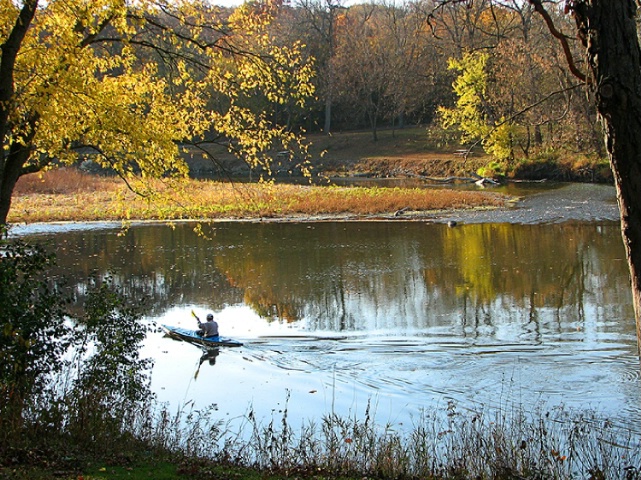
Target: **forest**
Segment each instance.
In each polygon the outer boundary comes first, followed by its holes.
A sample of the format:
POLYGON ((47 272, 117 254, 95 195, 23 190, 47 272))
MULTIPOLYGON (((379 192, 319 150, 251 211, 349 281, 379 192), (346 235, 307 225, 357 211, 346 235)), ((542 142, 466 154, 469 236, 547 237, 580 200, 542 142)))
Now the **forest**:
MULTIPOLYGON (((542 151, 562 151, 604 155, 601 133, 596 123, 594 110, 583 85, 570 71, 561 43, 551 35, 543 19, 530 3, 519 0, 444 3, 434 0, 359 3, 347 6, 340 0, 298 0, 291 3, 270 4, 276 13, 272 28, 276 41, 285 45, 301 42, 304 54, 314 63, 315 96, 300 107, 285 105, 272 106, 272 114, 292 128, 301 128, 308 132, 329 133, 367 128, 376 142, 379 129, 421 124, 428 126, 428 134, 436 145, 463 143, 482 145, 487 152, 499 160, 527 157, 542 151)), ((558 30, 571 32, 573 19, 558 5, 550 4, 547 8, 558 30)), ((571 48, 580 49, 580 45, 570 43, 571 48)))

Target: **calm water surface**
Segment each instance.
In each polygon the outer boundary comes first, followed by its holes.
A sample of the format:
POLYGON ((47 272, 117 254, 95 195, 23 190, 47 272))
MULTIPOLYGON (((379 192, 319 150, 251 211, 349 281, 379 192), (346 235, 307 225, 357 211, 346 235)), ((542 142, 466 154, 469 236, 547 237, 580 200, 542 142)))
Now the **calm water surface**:
POLYGON ((251 410, 261 419, 280 414, 287 404, 289 421, 320 418, 325 413, 362 416, 369 405, 379 422, 410 426, 426 410, 445 407, 452 400, 462 409, 488 409, 518 406, 528 411, 559 406, 598 411, 619 422, 639 425, 641 404, 639 368, 628 274, 618 224, 612 221, 574 221, 543 224, 477 223, 450 228, 439 223, 391 222, 266 223, 219 223, 204 228, 207 238, 194 234, 193 224, 133 226, 126 232, 103 225, 33 235, 50 243, 59 255, 59 274, 72 278, 81 297, 89 275, 112 276, 128 294, 145 301, 148 320, 195 329, 190 311, 216 313, 222 334, 243 340, 245 347, 223 350, 206 360, 197 347, 168 339, 159 332, 149 335, 143 354, 154 359, 153 388, 160 400, 175 410, 186 404, 199 408, 214 407, 224 419, 241 418, 251 410))

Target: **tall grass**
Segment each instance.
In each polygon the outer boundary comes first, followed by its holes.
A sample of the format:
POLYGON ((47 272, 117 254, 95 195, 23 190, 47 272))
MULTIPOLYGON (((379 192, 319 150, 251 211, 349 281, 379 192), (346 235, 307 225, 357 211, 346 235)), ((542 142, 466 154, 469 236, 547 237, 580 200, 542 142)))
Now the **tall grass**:
POLYGON ((60 168, 39 173, 35 173, 22 176, 18 181, 13 195, 19 196, 33 194, 73 194, 83 192, 109 191, 118 187, 119 182, 117 178, 113 177, 103 177, 88 174, 74 168, 60 168))
POLYGON ((184 411, 173 417, 162 411, 149 438, 159 446, 180 452, 193 458, 207 459, 269 471, 290 474, 304 472, 354 478, 408 478, 549 479, 637 479, 641 478, 641 440, 636 432, 624 426, 614 424, 592 412, 577 412, 561 408, 530 414, 519 408, 496 412, 482 411, 461 413, 452 402, 443 409, 424 413, 407 432, 392 424, 378 425, 369 407, 363 418, 343 418, 332 414, 325 416, 316 423, 308 421, 297 431, 289 424, 287 410, 263 424, 249 411, 243 423, 244 431, 236 431, 214 418, 211 412, 184 411))
POLYGON ((424 413, 410 427, 377 423, 373 409, 368 407, 363 417, 328 414, 315 421, 308 421, 295 428, 290 424, 287 408, 267 419, 256 419, 251 408, 241 419, 221 420, 215 409, 194 410, 191 403, 175 414, 149 401, 148 408, 132 409, 122 419, 112 416, 102 400, 86 397, 84 402, 64 401, 64 408, 34 408, 22 428, 22 435, 12 448, 1 452, 0 465, 36 465, 49 470, 81 471, 91 464, 127 465, 170 460, 189 470, 195 478, 217 466, 249 468, 259 472, 299 478, 311 477, 318 478, 469 479, 614 479, 641 480, 641 441, 638 431, 623 425, 617 425, 590 411, 574 411, 561 408, 531 413, 517 407, 502 411, 459 411, 453 403, 424 413))
POLYGON ((115 178, 98 177, 71 170, 58 170, 21 178, 17 186, 9 218, 10 222, 21 222, 159 219, 166 220, 189 219, 268 218, 307 216, 367 216, 392 216, 397 212, 421 212, 448 209, 491 208, 505 206, 508 198, 502 195, 484 192, 443 189, 334 187, 290 185, 265 183, 237 184, 198 180, 146 182, 138 185, 141 195, 136 195, 115 178))

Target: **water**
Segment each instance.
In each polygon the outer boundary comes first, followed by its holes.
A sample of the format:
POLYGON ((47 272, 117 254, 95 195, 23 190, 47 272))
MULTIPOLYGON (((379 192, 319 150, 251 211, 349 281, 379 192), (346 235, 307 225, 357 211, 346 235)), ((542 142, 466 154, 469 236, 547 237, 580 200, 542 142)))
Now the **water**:
POLYGON ((106 223, 87 228, 31 229, 30 235, 53 246, 59 255, 59 269, 53 274, 70 278, 81 299, 88 275, 112 276, 124 291, 145 304, 147 320, 195 329, 192 309, 202 317, 213 310, 223 334, 246 342, 242 348, 221 349, 215 357, 201 358, 202 352, 194 346, 166 338, 160 331, 150 335, 142 353, 155 359, 152 389, 174 411, 187 404, 200 408, 214 408, 223 419, 241 421, 250 411, 258 418, 277 416, 287 407, 289 422, 317 419, 329 412, 359 417, 369 410, 379 422, 410 427, 426 409, 443 408, 452 400, 461 409, 550 408, 593 409, 621 424, 640 425, 641 386, 628 272, 617 221, 593 220, 534 224, 512 223, 471 223, 452 228, 431 222, 217 223, 204 227, 206 238, 195 234, 191 223, 134 225, 125 232, 106 223))

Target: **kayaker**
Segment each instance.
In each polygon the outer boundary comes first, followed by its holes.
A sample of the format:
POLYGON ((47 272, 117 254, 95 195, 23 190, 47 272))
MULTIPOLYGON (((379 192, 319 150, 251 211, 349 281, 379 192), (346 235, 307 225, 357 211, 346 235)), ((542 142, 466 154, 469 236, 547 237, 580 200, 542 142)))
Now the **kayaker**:
POLYGON ((213 314, 209 313, 206 317, 207 321, 203 323, 198 318, 198 323, 199 327, 198 334, 204 337, 210 337, 219 336, 218 325, 214 318, 213 314))

